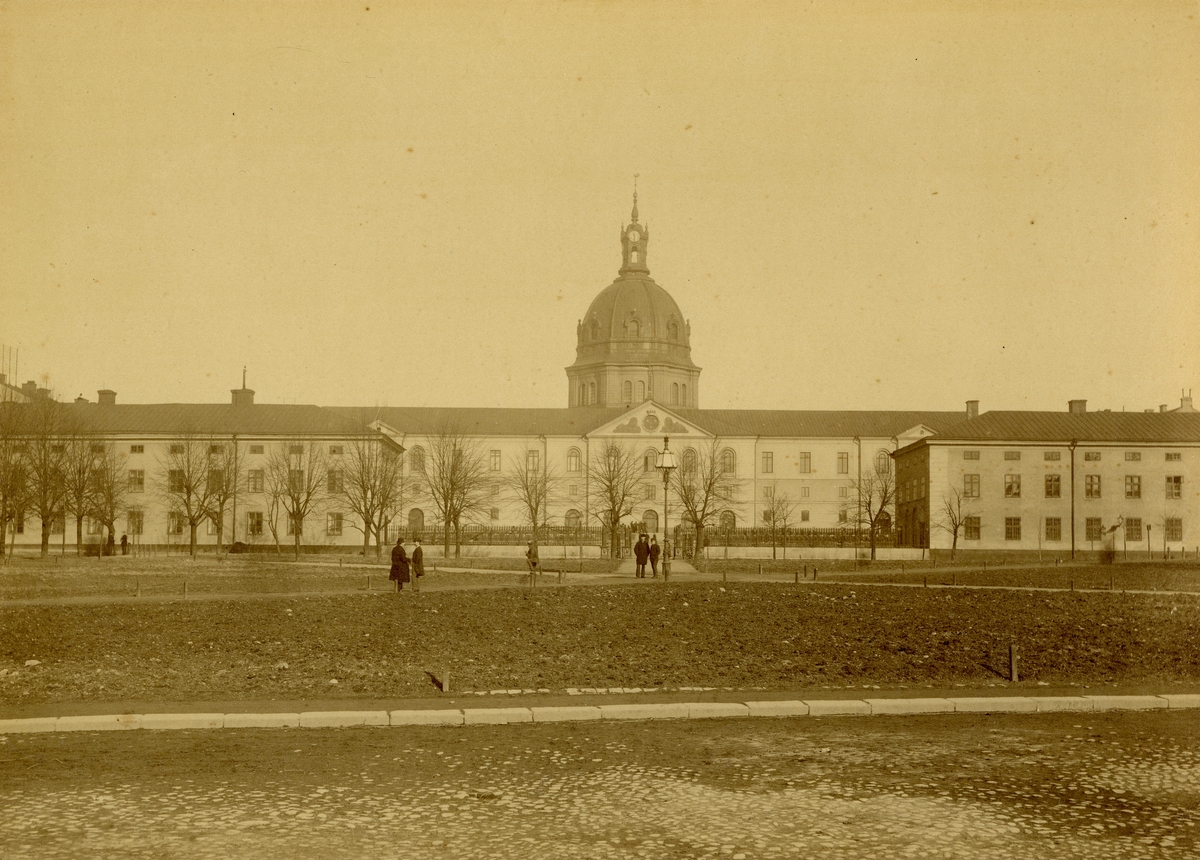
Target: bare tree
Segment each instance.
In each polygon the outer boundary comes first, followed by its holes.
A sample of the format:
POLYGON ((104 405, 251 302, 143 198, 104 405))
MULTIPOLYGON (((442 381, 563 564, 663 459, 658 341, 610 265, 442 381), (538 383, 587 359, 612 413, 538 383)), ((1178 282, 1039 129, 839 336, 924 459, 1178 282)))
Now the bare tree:
POLYGON ((632 451, 615 443, 608 443, 597 450, 588 465, 588 471, 596 501, 593 513, 609 531, 609 543, 611 558, 617 558, 619 544, 619 526, 621 519, 632 514, 637 498, 637 489, 643 476, 643 465, 639 456, 632 451))
POLYGON ((778 482, 775 481, 765 488, 765 501, 762 514, 764 523, 770 531, 772 542, 772 559, 776 558, 776 550, 781 536, 785 539, 784 554, 786 559, 786 532, 796 505, 787 494, 778 490, 778 482))
POLYGON ((165 458, 160 461, 161 482, 158 489, 167 504, 171 514, 181 517, 188 527, 190 555, 195 556, 197 528, 209 515, 211 499, 209 479, 210 464, 208 439, 189 432, 182 435, 177 441, 170 444, 165 458))
POLYGON ((387 437, 382 438, 383 449, 378 489, 378 507, 374 527, 377 557, 381 556, 389 524, 402 513, 405 507, 421 497, 422 491, 420 482, 406 470, 402 449, 397 446, 387 437))
POLYGON ((209 465, 207 481, 207 518, 215 525, 217 541, 217 556, 221 554, 223 543, 224 513, 236 497, 242 484, 239 472, 239 462, 245 462, 235 441, 211 437, 208 439, 209 465))
POLYGON ((461 526, 485 506, 488 485, 486 463, 479 443, 455 427, 445 427, 429 439, 430 448, 425 468, 428 494, 438 513, 443 529, 443 548, 445 555, 449 554, 451 527, 455 537, 455 558, 461 555, 461 526))
POLYGON ((23 406, 13 402, 5 386, 0 401, 0 555, 5 555, 9 526, 15 527, 15 519, 24 511, 27 501, 26 497, 28 486, 24 456, 24 449, 27 443, 24 427, 26 412, 23 406))
POLYGON ((694 527, 697 553, 703 546, 704 529, 715 522, 721 512, 735 506, 737 493, 741 483, 722 456, 723 444, 719 437, 713 437, 697 451, 686 449, 673 476, 672 485, 684 517, 694 527))
POLYGON ((942 495, 941 505, 938 510, 939 516, 935 523, 936 527, 950 534, 952 538, 951 559, 955 557, 959 532, 965 528, 967 518, 975 515, 967 499, 960 489, 955 488, 942 495))
POLYGON ((403 462, 399 447, 385 434, 364 434, 350 443, 343 458, 341 473, 341 489, 337 494, 359 518, 362 526, 353 526, 363 533, 363 556, 367 556, 372 536, 375 535, 377 555, 381 552, 383 532, 395 511, 403 505, 405 495, 403 462))
POLYGON ((47 557, 49 553, 49 540, 53 521, 64 514, 66 488, 64 478, 66 455, 66 445, 63 440, 67 426, 62 405, 45 397, 37 397, 28 406, 28 422, 25 427, 25 445, 23 456, 25 467, 28 504, 41 520, 41 557, 47 557))
POLYGON ((90 435, 80 423, 68 418, 64 423, 64 431, 61 441, 64 446, 63 461, 64 507, 64 532, 66 513, 74 516, 76 527, 76 543, 77 555, 83 554, 83 525, 85 517, 89 515, 93 506, 92 494, 95 487, 94 473, 98 456, 104 451, 104 445, 90 435))
POLYGON ((293 535, 295 559, 299 560, 304 521, 327 495, 328 468, 323 448, 316 440, 293 438, 284 440, 273 448, 266 463, 266 479, 269 494, 283 509, 287 517, 289 533, 293 535))
POLYGON ((871 554, 871 560, 875 560, 878 535, 892 520, 891 510, 894 506, 896 488, 895 477, 891 459, 880 457, 875 460, 871 468, 858 479, 852 479, 847 509, 855 514, 857 523, 867 530, 871 554))
POLYGON ((100 445, 100 452, 94 453, 89 514, 107 529, 107 535, 105 540, 106 552, 111 552, 115 541, 115 524, 118 517, 126 511, 126 502, 129 486, 126 456, 118 452, 111 442, 100 445))
POLYGON ((560 477, 552 470, 549 463, 531 462, 528 453, 524 460, 515 457, 510 459, 510 467, 501 482, 508 496, 520 504, 523 515, 532 528, 532 539, 535 549, 539 544, 539 524, 544 521, 550 504, 559 487, 560 477))

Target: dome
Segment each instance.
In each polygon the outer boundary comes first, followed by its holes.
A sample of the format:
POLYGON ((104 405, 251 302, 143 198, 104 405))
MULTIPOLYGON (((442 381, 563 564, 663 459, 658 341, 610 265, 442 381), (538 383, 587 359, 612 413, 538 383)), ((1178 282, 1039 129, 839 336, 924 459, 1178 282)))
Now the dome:
POLYGON ((647 275, 628 274, 618 278, 595 297, 579 324, 578 347, 581 353, 590 351, 588 347, 605 345, 607 354, 631 352, 644 362, 647 345, 652 344, 660 348, 652 351, 670 351, 690 365, 690 334, 688 325, 678 305, 668 292, 647 275))

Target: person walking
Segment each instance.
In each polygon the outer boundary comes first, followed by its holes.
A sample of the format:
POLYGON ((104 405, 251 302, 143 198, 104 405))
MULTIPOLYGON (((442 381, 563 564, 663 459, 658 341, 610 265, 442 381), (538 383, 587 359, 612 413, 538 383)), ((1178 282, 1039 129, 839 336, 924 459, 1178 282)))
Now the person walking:
POLYGON ((645 578, 645 568, 650 553, 649 546, 646 540, 646 536, 644 533, 639 535, 638 541, 634 547, 634 552, 636 560, 636 569, 635 576, 638 578, 645 578))
POLYGON ((656 535, 651 537, 651 542, 648 551, 649 560, 652 572, 652 578, 657 578, 657 570, 661 549, 658 543, 656 535))
POLYGON ((403 537, 399 536, 391 554, 392 563, 390 570, 389 579, 395 581, 397 593, 402 591, 403 584, 410 581, 409 566, 409 561, 403 545, 403 537))

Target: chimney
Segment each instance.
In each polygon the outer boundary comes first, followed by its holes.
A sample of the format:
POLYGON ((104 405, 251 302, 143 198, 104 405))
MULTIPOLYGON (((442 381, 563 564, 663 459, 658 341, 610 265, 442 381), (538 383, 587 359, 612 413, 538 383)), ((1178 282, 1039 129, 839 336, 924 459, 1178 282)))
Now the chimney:
POLYGON ((1168 410, 1168 404, 1160 404, 1158 411, 1161 413, 1166 413, 1168 410))
POLYGON ((81 395, 76 397, 74 403, 79 404, 85 404, 89 402, 86 398, 81 395))
POLYGON ((35 381, 28 381, 21 386, 22 393, 32 401, 36 397, 37 391, 37 386, 35 381))
POLYGON ((231 390, 233 406, 238 407, 252 406, 254 402, 254 391, 250 389, 243 387, 244 388, 231 390))
POLYGON ((1074 414, 1083 414, 1087 411, 1086 407, 1087 401, 1083 399, 1078 400, 1070 400, 1068 405, 1069 407, 1069 413, 1074 414))
POLYGON ((968 400, 966 403, 966 415, 968 420, 977 418, 979 413, 979 400, 968 400))
MULTIPOLYGON (((1193 407, 1193 401, 1190 388, 1187 394, 1188 395, 1184 396, 1181 389, 1181 404, 1178 411, 1185 412, 1191 412, 1195 411, 1193 407)), ((3 378, 0 378, 0 382, 2 382, 3 378)))
POLYGON ((98 390, 98 404, 102 406, 112 406, 116 404, 116 391, 105 389, 103 390, 98 390))

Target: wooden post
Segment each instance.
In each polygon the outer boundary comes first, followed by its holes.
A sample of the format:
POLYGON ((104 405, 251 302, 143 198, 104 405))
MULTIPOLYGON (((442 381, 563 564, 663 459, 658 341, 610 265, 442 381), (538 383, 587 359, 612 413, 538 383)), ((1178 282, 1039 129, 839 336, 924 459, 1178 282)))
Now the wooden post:
POLYGON ((140 579, 135 579, 136 592, 135 596, 139 597, 141 596, 140 579))
POLYGON ((370 591, 372 586, 371 577, 370 573, 367 576, 367 591, 370 591))
POLYGON ((955 570, 953 573, 952 571, 952 585, 956 586, 957 584, 957 574, 955 570))
POLYGON ((450 692, 450 672, 448 668, 444 672, 442 683, 442 692, 446 693, 450 692))
POLYGON ((928 588, 928 577, 927 575, 923 577, 923 587, 928 588))
POLYGON ((188 589, 187 580, 185 579, 183 583, 183 596, 186 601, 188 594, 188 589))
POLYGON ((813 571, 813 579, 814 583, 817 579, 818 575, 818 569, 815 565, 813 571))
POLYGON ((1074 581, 1072 578, 1069 582, 1069 590, 1073 592, 1074 590, 1074 581))
POLYGON ((1010 664, 1010 677, 1012 683, 1017 683, 1019 680, 1017 657, 1017 648, 1014 644, 1010 644, 1009 654, 1010 664))
POLYGON ((808 575, 807 565, 804 565, 804 577, 807 581, 808 575))
POLYGON ((723 567, 722 572, 722 583, 727 582, 727 572, 723 567))
POLYGON ((797 568, 794 572, 794 580, 795 584, 799 584, 799 569, 797 568))
POLYGON ((758 575, 761 576, 763 572, 761 560, 758 564, 758 575))

